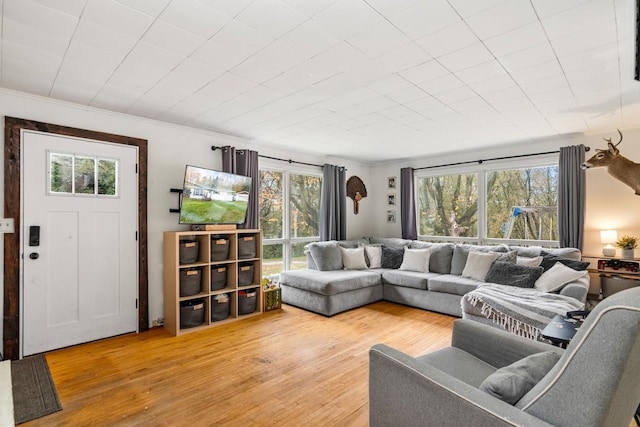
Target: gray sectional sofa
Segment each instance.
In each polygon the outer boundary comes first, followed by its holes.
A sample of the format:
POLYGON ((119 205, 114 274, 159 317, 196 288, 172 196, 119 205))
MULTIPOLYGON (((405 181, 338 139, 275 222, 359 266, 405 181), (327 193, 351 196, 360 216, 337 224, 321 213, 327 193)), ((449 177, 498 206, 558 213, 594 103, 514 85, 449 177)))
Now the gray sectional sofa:
MULTIPOLYGON (((482 246, 446 243, 431 243, 394 238, 367 237, 358 240, 319 242, 306 245, 308 269, 283 271, 280 276, 283 302, 317 313, 329 316, 374 302, 384 300, 459 317, 475 317, 487 323, 487 319, 476 306, 469 305, 469 316, 464 316, 461 303, 462 297, 487 282, 474 275, 468 260, 471 252, 473 259, 495 257, 490 272, 504 268, 519 268, 512 265, 523 265, 541 257, 548 266, 561 259, 579 262, 581 255, 580 250, 572 248, 552 249, 504 245, 482 246), (407 258, 402 255, 405 249, 429 249, 428 270, 418 271, 422 267, 398 265, 397 255, 403 263, 407 258), (347 256, 348 249, 364 248, 366 264, 347 256), (377 247, 383 251, 379 266, 373 249, 377 247), (375 256, 368 256, 370 248, 375 256), (491 254, 491 257, 477 254, 491 254)), ((585 301, 589 285, 589 278, 586 272, 582 277, 569 281, 553 291, 571 297, 579 303, 585 301)), ((506 276, 499 285, 512 285, 513 276, 506 276)), ((539 270, 545 271, 544 267, 537 267, 537 277, 541 277, 539 270)), ((527 284, 517 283, 521 287, 531 287, 532 283, 527 284)), ((491 277, 502 277, 493 273, 491 277)))

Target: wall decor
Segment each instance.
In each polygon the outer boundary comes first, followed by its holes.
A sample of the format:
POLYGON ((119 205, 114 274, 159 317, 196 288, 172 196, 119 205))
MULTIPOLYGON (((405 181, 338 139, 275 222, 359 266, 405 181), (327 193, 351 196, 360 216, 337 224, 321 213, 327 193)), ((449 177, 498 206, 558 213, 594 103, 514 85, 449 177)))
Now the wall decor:
POLYGON ((388 196, 388 205, 392 206, 396 205, 396 194, 394 193, 389 193, 388 196))
POLYGON ((367 197, 367 192, 366 187, 362 180, 358 176, 353 176, 349 177, 346 183, 347 191, 347 196, 353 200, 354 204, 354 214, 358 215, 359 211, 359 203, 362 198, 367 197))
POLYGON ((611 138, 602 138, 607 142, 608 148, 607 150, 596 149, 596 154, 586 161, 581 165, 582 169, 605 167, 608 173, 613 177, 630 187, 635 191, 635 195, 640 195, 640 164, 634 162, 621 155, 617 147, 622 141, 623 137, 622 132, 618 129, 620 140, 615 144, 611 143, 611 138))
POLYGON ((395 189, 396 187, 396 177, 394 176, 392 177, 388 177, 388 188, 391 189, 395 189))
POLYGON ((396 223, 396 211, 394 210, 387 210, 387 223, 396 223))

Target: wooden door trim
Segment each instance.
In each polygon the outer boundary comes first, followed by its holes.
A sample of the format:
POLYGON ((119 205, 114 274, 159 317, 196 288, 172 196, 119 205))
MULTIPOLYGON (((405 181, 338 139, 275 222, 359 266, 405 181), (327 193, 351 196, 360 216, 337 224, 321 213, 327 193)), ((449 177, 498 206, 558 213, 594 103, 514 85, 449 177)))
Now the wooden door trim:
POLYGON ((21 211, 20 189, 21 163, 20 149, 22 129, 128 145, 138 147, 138 213, 139 217, 138 230, 139 263, 138 274, 138 331, 148 331, 148 261, 147 230, 147 140, 136 138, 70 127, 5 116, 4 171, 4 218, 14 218, 15 233, 4 234, 4 289, 3 330, 3 354, 6 359, 15 359, 19 358, 20 338, 20 255, 21 211))

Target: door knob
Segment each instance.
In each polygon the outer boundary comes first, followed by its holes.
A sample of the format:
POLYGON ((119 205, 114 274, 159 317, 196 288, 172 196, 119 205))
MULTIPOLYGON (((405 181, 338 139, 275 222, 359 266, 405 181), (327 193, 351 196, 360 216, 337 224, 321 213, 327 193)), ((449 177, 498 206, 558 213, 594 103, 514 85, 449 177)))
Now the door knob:
POLYGON ((30 253, 29 256, 30 259, 35 260, 39 258, 39 253, 30 253))

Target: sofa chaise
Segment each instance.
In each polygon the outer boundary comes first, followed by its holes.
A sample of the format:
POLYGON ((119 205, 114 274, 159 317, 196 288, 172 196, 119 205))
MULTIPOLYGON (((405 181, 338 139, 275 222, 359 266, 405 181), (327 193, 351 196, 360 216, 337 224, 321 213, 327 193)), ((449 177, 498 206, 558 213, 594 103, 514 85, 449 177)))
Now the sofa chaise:
MULTIPOLYGON (((465 317, 491 324, 497 319, 488 319, 485 298, 471 293, 480 292, 483 286, 493 283, 510 291, 519 286, 529 288, 522 292, 545 295, 550 293, 533 287, 541 279, 554 282, 553 270, 562 269, 576 272, 567 279, 564 275, 552 285, 554 298, 561 300, 561 311, 582 309, 589 287, 588 272, 575 270, 576 266, 568 267, 563 263, 575 263, 584 270, 588 264, 582 263, 580 250, 573 248, 550 249, 505 245, 485 246, 445 243, 431 243, 394 238, 369 237, 355 240, 316 242, 306 246, 308 269, 283 271, 280 276, 283 302, 317 313, 329 316, 374 302, 384 300, 459 317, 465 317), (465 301, 464 295, 472 295, 472 299, 465 301), (419 260, 427 258, 426 265, 419 260), (562 266, 554 267, 560 261, 562 266)), ((554 314, 546 314, 552 318, 554 314)))

